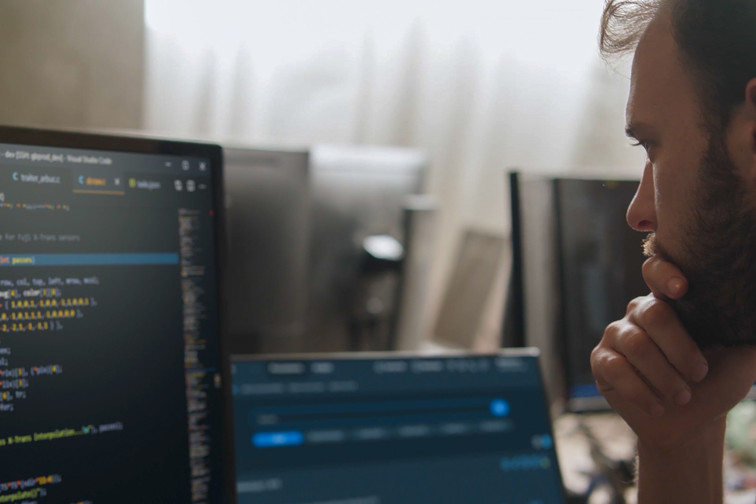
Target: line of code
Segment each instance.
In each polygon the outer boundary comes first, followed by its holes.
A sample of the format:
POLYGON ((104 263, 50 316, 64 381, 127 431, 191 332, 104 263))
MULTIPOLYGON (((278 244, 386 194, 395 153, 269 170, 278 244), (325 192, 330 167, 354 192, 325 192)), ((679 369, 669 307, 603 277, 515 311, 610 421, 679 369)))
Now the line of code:
MULTIPOLYGON (((96 288, 101 283, 97 277, 79 278, 48 277, 46 278, 23 278, 13 281, 6 279, 0 279, 0 334, 11 335, 22 333, 32 337, 35 333, 60 331, 70 322, 84 318, 86 313, 99 305, 94 296, 67 296, 66 292, 71 286, 96 288)), ((46 379, 62 375, 65 367, 59 362, 38 362, 31 365, 13 365, 13 347, 0 343, 0 413, 12 413, 16 409, 15 402, 28 399, 29 390, 37 379, 46 379)))
POLYGON ((49 496, 47 488, 62 483, 63 479, 59 474, 50 474, 5 482, 0 480, 0 504, 26 502, 30 500, 38 500, 49 496))
POLYGON ((188 176, 181 162, 195 166, 195 159, 150 154, 26 146, 0 146, 0 368, 0 502, 31 504, 90 504, 140 502, 215 502, 220 494, 219 394, 212 385, 218 369, 215 322, 213 283, 215 279, 212 218, 213 197, 207 165, 196 165, 205 182, 192 192, 174 189, 174 179, 188 176))

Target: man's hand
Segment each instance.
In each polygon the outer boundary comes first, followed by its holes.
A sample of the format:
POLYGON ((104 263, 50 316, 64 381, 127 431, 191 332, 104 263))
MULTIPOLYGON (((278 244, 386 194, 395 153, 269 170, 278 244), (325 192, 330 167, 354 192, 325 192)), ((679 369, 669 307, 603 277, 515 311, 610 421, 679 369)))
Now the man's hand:
POLYGON ((673 451, 706 435, 709 427, 722 428, 726 413, 746 395, 756 380, 756 346, 708 350, 704 355, 691 339, 667 301, 684 296, 687 291, 687 281, 677 267, 657 257, 652 257, 644 263, 643 276, 652 294, 631 301, 624 318, 608 326, 601 341, 590 356, 593 373, 600 391, 612 406, 638 434, 640 442, 654 450, 673 451))

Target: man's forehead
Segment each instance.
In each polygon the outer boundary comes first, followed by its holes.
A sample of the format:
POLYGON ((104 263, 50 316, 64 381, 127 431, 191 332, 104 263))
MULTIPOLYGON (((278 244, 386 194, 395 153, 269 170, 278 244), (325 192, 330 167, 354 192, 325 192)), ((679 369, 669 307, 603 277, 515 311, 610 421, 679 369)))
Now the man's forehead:
POLYGON ((692 91, 690 79, 682 64, 678 48, 672 35, 671 18, 667 11, 660 11, 645 31, 639 42, 633 59, 630 90, 626 111, 629 133, 638 132, 642 129, 652 128, 657 121, 660 113, 667 110, 683 98, 695 98, 689 95, 692 91))

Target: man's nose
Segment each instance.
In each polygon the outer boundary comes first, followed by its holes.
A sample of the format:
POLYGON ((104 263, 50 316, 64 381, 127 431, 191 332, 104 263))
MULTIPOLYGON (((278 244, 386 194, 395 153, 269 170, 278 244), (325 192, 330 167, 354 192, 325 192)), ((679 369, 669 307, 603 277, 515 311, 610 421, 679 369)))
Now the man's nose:
POLYGON ((626 217, 628 223, 634 230, 647 232, 652 231, 656 231, 657 225, 655 209, 655 192, 653 176, 653 166, 647 160, 639 186, 627 210, 626 217))

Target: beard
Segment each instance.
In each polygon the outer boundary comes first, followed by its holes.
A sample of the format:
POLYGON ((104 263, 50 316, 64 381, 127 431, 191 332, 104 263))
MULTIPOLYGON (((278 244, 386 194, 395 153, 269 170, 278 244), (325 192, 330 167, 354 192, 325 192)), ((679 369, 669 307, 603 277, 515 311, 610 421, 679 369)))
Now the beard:
POLYGON ((684 238, 680 250, 672 252, 664 248, 652 232, 644 242, 644 252, 647 256, 656 255, 678 266, 688 281, 689 289, 683 298, 669 301, 685 328, 700 348, 749 344, 756 344, 756 216, 749 202, 746 185, 737 174, 737 170, 727 151, 723 135, 713 133, 699 167, 697 186, 694 196, 696 207, 688 224, 682 228, 684 238))

